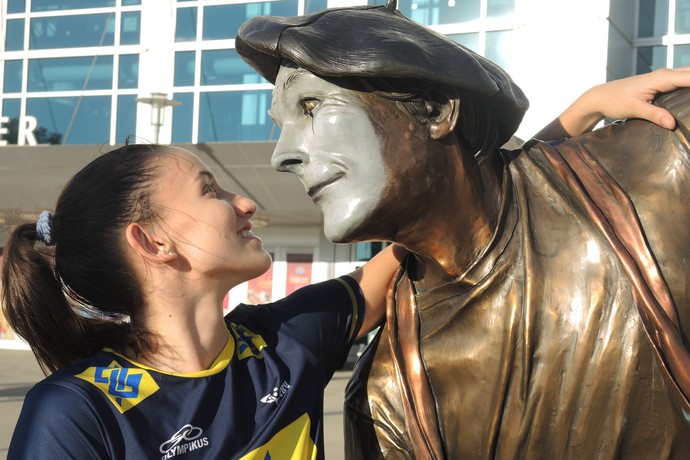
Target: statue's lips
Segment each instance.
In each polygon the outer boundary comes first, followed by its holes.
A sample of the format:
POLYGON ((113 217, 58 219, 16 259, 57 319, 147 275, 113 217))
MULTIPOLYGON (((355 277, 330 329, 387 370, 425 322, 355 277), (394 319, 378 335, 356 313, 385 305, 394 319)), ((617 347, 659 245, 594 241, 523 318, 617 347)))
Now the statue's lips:
POLYGON ((326 187, 332 184, 344 176, 344 173, 340 173, 333 176, 326 180, 325 180, 307 188, 307 193, 313 200, 317 194, 323 190, 326 187))

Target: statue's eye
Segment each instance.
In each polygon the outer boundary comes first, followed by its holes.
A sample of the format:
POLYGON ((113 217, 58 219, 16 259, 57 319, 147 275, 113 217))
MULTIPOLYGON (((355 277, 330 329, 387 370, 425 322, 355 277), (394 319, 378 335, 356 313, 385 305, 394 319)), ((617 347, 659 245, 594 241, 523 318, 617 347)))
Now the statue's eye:
POLYGON ((317 107, 318 103, 318 99, 312 98, 304 98, 300 100, 300 105, 303 110, 304 114, 308 116, 313 117, 313 110, 317 107))

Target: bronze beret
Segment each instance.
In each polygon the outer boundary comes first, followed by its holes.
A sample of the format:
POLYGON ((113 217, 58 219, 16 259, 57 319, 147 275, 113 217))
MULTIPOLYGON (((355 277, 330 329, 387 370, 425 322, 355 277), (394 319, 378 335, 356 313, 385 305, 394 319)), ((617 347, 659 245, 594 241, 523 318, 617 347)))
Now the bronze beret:
POLYGON ((326 77, 370 77, 394 79, 401 78, 431 82, 450 97, 458 96, 463 92, 472 92, 486 101, 492 116, 496 118, 502 141, 507 141, 518 127, 529 104, 524 94, 504 70, 492 62, 436 32, 407 18, 398 11, 384 6, 357 6, 324 10, 297 17, 257 16, 249 19, 240 27, 235 45, 240 56, 270 82, 274 83, 282 61, 286 59, 315 74, 326 77))

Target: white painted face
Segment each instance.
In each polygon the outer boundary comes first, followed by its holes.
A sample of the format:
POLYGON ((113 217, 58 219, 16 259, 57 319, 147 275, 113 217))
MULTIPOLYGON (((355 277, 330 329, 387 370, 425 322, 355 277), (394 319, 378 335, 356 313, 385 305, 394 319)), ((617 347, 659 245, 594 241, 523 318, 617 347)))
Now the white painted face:
POLYGON ((281 67, 277 77, 270 114, 281 128, 281 134, 272 158, 272 165, 276 170, 290 172, 298 176, 307 193, 323 212, 325 236, 333 242, 346 242, 361 227, 380 202, 388 178, 382 154, 381 141, 371 122, 366 109, 357 93, 330 83, 303 69, 281 67))

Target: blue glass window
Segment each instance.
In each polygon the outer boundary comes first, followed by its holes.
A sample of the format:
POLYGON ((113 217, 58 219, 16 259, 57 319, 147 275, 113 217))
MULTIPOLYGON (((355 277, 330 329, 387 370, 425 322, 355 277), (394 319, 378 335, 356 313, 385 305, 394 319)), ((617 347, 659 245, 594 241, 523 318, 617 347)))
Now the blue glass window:
POLYGON ((690 66, 690 45, 678 45, 674 47, 673 67, 676 68, 681 67, 690 66))
POLYGON ((101 144, 109 142, 109 138, 111 111, 111 96, 92 96, 84 97, 28 98, 26 114, 36 117, 39 127, 45 129, 47 133, 53 133, 60 136, 62 143, 71 144, 101 144))
POLYGON ((114 36, 115 20, 114 13, 35 18, 31 19, 30 33, 30 49, 48 49, 97 46, 109 46, 114 44, 114 36))
POLYGON ((667 50, 665 46, 650 46, 646 47, 638 47, 637 50, 636 74, 643 74, 666 66, 667 50))
MULTIPOLYGON (((515 6, 515 0, 487 0, 487 17, 492 18, 502 18, 511 16, 514 14, 515 6)), ((455 0, 458 1, 463 1, 461 0, 455 0)))
POLYGON ((258 15, 266 15, 293 16, 297 14, 297 2, 286 0, 281 1, 249 3, 227 5, 211 6, 205 7, 204 13, 203 36, 203 40, 226 39, 234 39, 241 24, 245 22, 248 18, 258 15))
POLYGON ((668 29, 668 15, 669 11, 668 0, 639 0, 638 36, 639 37, 659 37, 665 35, 668 29))
POLYGON ((274 123, 267 114, 271 101, 271 90, 259 91, 209 92, 201 93, 199 112, 199 142, 234 141, 253 141, 269 139, 274 123))
POLYGON ((188 143, 192 142, 193 114, 193 93, 174 93, 173 98, 182 104, 173 108, 172 121, 172 143, 188 143))
POLYGON ((241 4, 237 5, 231 5, 209 6, 205 8, 204 13, 202 36, 203 40, 224 39, 231 39, 236 37, 236 32, 238 25, 234 24, 238 21, 244 22, 245 17, 244 10, 246 5, 241 4))
POLYGON ((305 13, 309 13, 322 10, 327 8, 327 0, 305 0, 305 13))
POLYGON ((26 1, 24 0, 9 0, 7 4, 7 13, 9 14, 18 13, 22 13, 26 11, 26 1))
POLYGON ((18 124, 20 113, 20 99, 4 99, 2 102, 2 116, 10 118, 8 122, 3 124, 3 128, 7 128, 8 132, 0 135, 0 138, 10 144, 17 144, 18 130, 18 124))
POLYGON ((122 3, 123 6, 130 6, 137 5, 141 5, 141 0, 123 0, 122 3))
MULTIPOLYGON (((427 25, 433 25, 459 23, 477 20, 480 16, 480 6, 481 0, 400 0, 398 4, 398 8, 401 13, 417 22, 427 25)), ((369 0, 368 4, 373 5, 384 5, 386 0, 369 0)), ((501 0, 494 0, 495 3, 501 0)))
POLYGON ((175 55, 174 84, 175 87, 184 86, 190 86, 194 85, 195 57, 195 51, 186 51, 184 52, 176 52, 175 55))
POLYGON ((113 56, 98 56, 94 62, 94 57, 50 58, 29 60, 29 74, 28 91, 63 91, 89 89, 107 89, 112 88, 113 62, 113 56))
POLYGON ((136 136, 136 126, 137 104, 135 95, 122 95, 117 97, 117 108, 116 131, 115 143, 124 144, 128 136, 136 136))
POLYGON ((685 34, 690 33, 690 0, 676 0, 675 27, 675 32, 678 34, 685 34))
POLYGON ((505 31, 501 31, 487 32, 486 37, 486 47, 484 55, 488 59, 494 62, 510 73, 512 66, 511 57, 518 55, 511 50, 513 31, 511 30, 507 30, 505 31))
POLYGON ((448 37, 452 40, 477 53, 479 53, 479 33, 465 33, 463 34, 449 34, 448 37))
POLYGON ((366 242, 362 243, 355 243, 354 247, 355 249, 354 260, 359 261, 368 261, 385 247, 385 243, 381 242, 366 242))
POLYGON ((25 22, 24 19, 12 19, 6 21, 6 35, 5 50, 9 51, 24 50, 24 26, 25 22))
POLYGON ((125 45, 140 44, 140 21, 141 13, 137 11, 138 12, 122 12, 121 25, 120 44, 125 45))
POLYGON ((4 71, 4 80, 3 93, 12 93, 21 92, 22 78, 22 60, 10 60, 5 62, 4 71))
POLYGON ((37 12, 38 11, 51 11, 75 9, 106 7, 110 7, 115 6, 115 0, 31 0, 31 11, 37 12))
POLYGON ((197 26, 197 7, 191 7, 189 8, 178 8, 176 14, 176 20, 175 41, 178 42, 192 41, 196 40, 197 26))
POLYGON ((129 88, 138 88, 138 82, 139 60, 139 54, 133 54, 129 55, 120 55, 119 61, 118 88, 124 89, 129 88))
POLYGON ((2 100, 2 116, 6 116, 10 118, 18 118, 20 114, 20 106, 21 102, 20 99, 8 98, 2 100))
POLYGON ((235 50, 211 50, 202 52, 201 67, 201 85, 238 84, 261 83, 267 82, 254 70, 240 58, 235 50))

